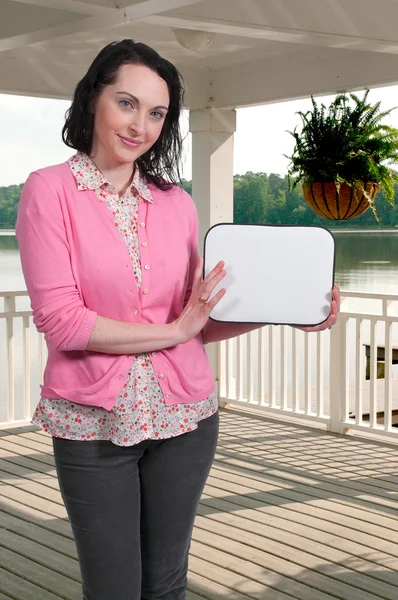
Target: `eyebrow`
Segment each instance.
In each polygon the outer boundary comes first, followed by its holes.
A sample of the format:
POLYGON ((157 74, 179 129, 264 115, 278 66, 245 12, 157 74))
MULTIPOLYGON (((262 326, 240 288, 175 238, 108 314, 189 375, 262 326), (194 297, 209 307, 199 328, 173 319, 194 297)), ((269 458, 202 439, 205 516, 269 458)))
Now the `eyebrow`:
MULTIPOLYGON (((140 105, 140 103, 139 99, 129 92, 121 91, 116 93, 119 95, 124 95, 128 96, 134 100, 136 104, 140 105)), ((153 106, 152 110, 159 109, 163 109, 167 111, 168 111, 168 107, 161 105, 159 105, 154 107, 153 106)))

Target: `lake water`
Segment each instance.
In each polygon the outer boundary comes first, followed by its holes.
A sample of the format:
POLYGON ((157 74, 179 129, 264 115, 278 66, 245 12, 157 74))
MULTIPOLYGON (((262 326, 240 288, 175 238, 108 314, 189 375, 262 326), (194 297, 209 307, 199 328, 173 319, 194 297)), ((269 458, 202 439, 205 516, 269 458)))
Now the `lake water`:
MULTIPOLYGON (((358 232, 333 232, 336 240, 336 281, 343 290, 371 292, 377 294, 391 294, 398 295, 398 231, 358 232)), ((18 245, 15 236, 0 231, 0 291, 20 291, 26 289, 20 265, 18 245)), ((17 411, 16 418, 23 418, 23 407, 19 400, 23 399, 24 382, 23 359, 23 334, 21 321, 15 323, 14 335, 15 339, 15 362, 17 411)), ((40 370, 40 348, 38 344, 39 337, 31 330, 31 373, 32 407, 39 398, 40 370)), ((6 395, 6 373, 5 320, 0 318, 0 399, 6 395)), ((17 302, 17 310, 29 310, 29 298, 23 298, 17 302)), ((0 422, 6 419, 6 403, 0 403, 0 422)), ((354 374, 355 351, 349 357, 351 379, 354 374)), ((349 343, 355 350, 355 329, 349 332, 349 343)), ((329 359, 329 345, 325 343, 324 363, 326 367, 329 359)), ((311 368, 313 382, 316 377, 316 363, 314 354, 311 368)), ((304 378, 304 367, 303 362, 300 367, 300 380, 304 378)), ((398 339, 398 327, 394 326, 394 339, 398 339)), ((279 361, 277 361, 277 378, 280 371, 279 361)), ((325 385, 329 384, 327 371, 325 377, 325 385)), ((246 372, 243 372, 243 379, 246 386, 246 372)), ((289 371, 287 384, 290 384, 291 376, 289 371)), ((3 308, 3 303, 0 298, 0 312, 3 308)), ((368 325, 364 334, 369 337, 368 325)), ((298 353, 303 356, 302 348, 298 353)), ((276 328, 278 337, 280 329, 276 328)))
MULTIPOLYGON (((352 291, 363 291, 377 293, 398 294, 398 231, 390 231, 365 232, 333 232, 336 242, 336 281, 342 289, 352 291)), ((26 289, 20 265, 18 245, 15 235, 10 235, 0 231, 0 291, 13 291, 26 289)))

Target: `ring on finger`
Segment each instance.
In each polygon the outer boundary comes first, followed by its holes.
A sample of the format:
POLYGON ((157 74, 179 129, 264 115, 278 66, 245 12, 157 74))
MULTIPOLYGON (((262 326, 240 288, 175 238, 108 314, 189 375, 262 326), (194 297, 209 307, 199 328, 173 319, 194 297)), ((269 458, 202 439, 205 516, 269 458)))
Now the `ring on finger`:
POLYGON ((208 300, 209 299, 206 299, 200 296, 198 299, 198 302, 201 304, 206 304, 208 300))

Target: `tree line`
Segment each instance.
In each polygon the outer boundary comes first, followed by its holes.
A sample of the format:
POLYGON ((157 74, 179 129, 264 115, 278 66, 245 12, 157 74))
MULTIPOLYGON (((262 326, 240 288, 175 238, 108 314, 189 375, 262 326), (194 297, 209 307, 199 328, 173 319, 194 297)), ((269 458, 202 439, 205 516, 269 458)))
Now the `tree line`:
MULTIPOLYGON (((234 175, 234 222, 242 224, 283 224, 349 228, 398 228, 398 211, 389 205, 381 191, 377 196, 375 202, 378 215, 380 220, 376 221, 371 210, 351 221, 331 221, 318 216, 304 201, 302 191, 300 186, 293 190, 289 189, 289 184, 287 176, 282 177, 276 174, 247 172, 243 175, 234 175)), ((16 220, 18 204, 22 188, 22 184, 0 187, 0 229, 14 229, 16 220)), ((188 193, 192 193, 192 181, 182 180, 181 185, 188 193)), ((395 188, 395 196, 398 205, 398 184, 395 188)))

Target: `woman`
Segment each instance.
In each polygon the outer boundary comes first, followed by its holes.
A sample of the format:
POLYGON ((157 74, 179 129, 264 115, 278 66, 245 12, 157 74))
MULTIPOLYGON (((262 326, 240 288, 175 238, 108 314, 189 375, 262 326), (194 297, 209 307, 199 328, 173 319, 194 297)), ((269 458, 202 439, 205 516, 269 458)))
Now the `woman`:
MULTIPOLYGON (((42 169, 29 175, 20 200, 17 230, 23 268, 37 329, 45 334, 49 351, 41 397, 32 421, 53 436, 54 454, 61 491, 76 540, 85 600, 185 599, 189 545, 196 510, 213 459, 217 441, 218 417, 214 379, 202 344, 248 332, 253 326, 225 325, 209 321, 209 314, 225 293, 225 288, 208 300, 226 272, 220 262, 202 282, 202 261, 197 252, 198 220, 192 199, 176 185, 181 148, 179 121, 183 98, 182 80, 176 68, 143 43, 126 40, 109 44, 100 52, 76 88, 63 131, 64 143, 78 151, 68 162, 42 169)), ((331 316, 321 329, 332 325, 337 317, 338 290, 334 291, 331 316)))

